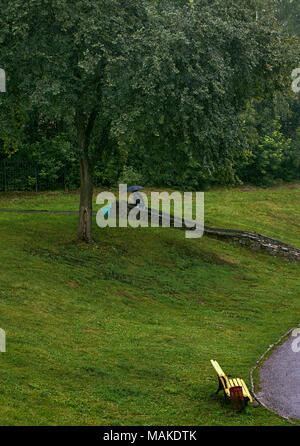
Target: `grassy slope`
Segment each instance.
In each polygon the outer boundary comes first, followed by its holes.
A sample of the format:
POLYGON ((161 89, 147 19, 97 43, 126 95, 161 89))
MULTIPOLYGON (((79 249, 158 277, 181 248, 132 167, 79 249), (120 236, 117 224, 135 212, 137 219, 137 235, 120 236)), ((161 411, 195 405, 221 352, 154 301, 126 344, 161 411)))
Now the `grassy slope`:
MULTIPOLYGON (((0 283, 0 326, 7 331, 7 353, 0 356, 0 420, 1 425, 48 424, 98 425, 105 424, 271 425, 286 424, 283 420, 262 408, 249 408, 244 415, 237 415, 225 404, 221 395, 215 397, 216 377, 208 361, 214 356, 229 373, 248 379, 249 371, 261 353, 287 329, 299 323, 297 315, 300 310, 299 265, 212 239, 186 240, 183 232, 170 229, 93 229, 96 242, 92 247, 74 243, 77 218, 72 215, 36 215, 0 214, 0 240, 1 260, 0 283)), ((261 190, 223 190, 206 193, 206 224, 256 230, 300 246, 299 186, 261 190)), ((0 208, 76 209, 78 195, 50 193, 22 198, 14 194, 0 196, 0 208)))
MULTIPOLYGON (((228 188, 216 189, 205 193, 205 221, 206 225, 257 231, 293 244, 300 248, 299 224, 300 220, 300 184, 290 184, 290 185, 266 189, 252 188, 238 188, 234 189, 228 188)), ((78 211, 78 192, 64 193, 59 192, 37 193, 0 193, 0 208, 17 209, 37 209, 63 211, 78 211)), ((145 190, 149 195, 152 190, 145 190)), ((119 191, 115 191, 117 196, 119 191)))

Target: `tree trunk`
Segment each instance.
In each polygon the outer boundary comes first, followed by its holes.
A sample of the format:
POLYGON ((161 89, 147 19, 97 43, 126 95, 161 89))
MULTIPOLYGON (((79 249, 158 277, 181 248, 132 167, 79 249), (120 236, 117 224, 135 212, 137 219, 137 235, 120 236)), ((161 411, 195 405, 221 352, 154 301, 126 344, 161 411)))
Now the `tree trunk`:
POLYGON ((81 179, 80 196, 79 220, 78 231, 78 235, 79 239, 88 243, 92 242, 92 205, 93 185, 93 181, 91 169, 87 157, 81 157, 80 160, 80 175, 81 179))
POLYGON ((77 140, 79 153, 80 171, 80 181, 81 179, 80 194, 79 220, 78 229, 78 238, 85 242, 92 243, 92 207, 93 185, 93 163, 89 155, 89 148, 90 138, 94 125, 97 114, 97 108, 91 111, 88 119, 86 120, 80 110, 76 111, 75 123, 77 132, 77 140))

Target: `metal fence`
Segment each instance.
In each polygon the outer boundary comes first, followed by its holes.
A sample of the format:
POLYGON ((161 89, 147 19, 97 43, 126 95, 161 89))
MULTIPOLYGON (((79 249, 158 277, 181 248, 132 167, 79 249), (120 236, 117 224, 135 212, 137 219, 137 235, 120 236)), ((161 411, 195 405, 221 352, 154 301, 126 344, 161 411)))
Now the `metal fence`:
POLYGON ((67 168, 65 168, 55 173, 55 175, 49 176, 44 170, 39 168, 39 166, 20 161, 6 159, 1 161, 0 166, 0 191, 23 191, 27 190, 32 191, 55 190, 62 189, 67 190, 71 187, 77 185, 70 185, 69 172, 67 168))

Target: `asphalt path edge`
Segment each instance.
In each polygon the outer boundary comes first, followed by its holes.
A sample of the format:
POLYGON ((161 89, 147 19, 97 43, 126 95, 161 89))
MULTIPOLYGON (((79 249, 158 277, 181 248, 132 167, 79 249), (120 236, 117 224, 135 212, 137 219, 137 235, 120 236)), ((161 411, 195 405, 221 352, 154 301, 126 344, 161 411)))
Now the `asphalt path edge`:
MULTIPOLYGON (((288 339, 295 327, 294 327, 290 329, 285 333, 273 344, 269 345, 269 346, 256 362, 250 372, 250 376, 251 390, 252 394, 257 402, 262 406, 268 410, 285 419, 291 423, 291 424, 295 424, 295 422, 290 418, 286 416, 280 414, 273 408, 268 405, 267 405, 258 397, 256 392, 255 391, 255 384, 253 376, 254 372, 260 367, 265 358, 267 354, 280 344, 281 344, 283 340, 288 339)), ((297 325, 300 326, 300 324, 297 325)))

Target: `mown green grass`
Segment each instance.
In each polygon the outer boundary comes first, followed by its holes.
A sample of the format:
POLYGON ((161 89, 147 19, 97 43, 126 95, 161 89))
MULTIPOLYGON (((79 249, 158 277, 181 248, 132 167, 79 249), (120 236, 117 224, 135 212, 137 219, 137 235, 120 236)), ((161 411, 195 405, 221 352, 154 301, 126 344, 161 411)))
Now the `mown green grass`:
MULTIPOLYGON (((0 214, 0 240, 1 260, 0 283, 0 326, 7 332, 7 353, 0 355, 0 425, 283 425, 287 422, 261 407, 249 407, 245 414, 237 414, 225 403, 221 394, 215 396, 217 381, 209 360, 215 358, 229 374, 243 377, 249 385, 249 371, 264 350, 289 328, 299 323, 298 315, 300 310, 299 265, 228 243, 206 238, 190 240, 184 239, 184 232, 173 229, 99 229, 94 225, 95 244, 88 246, 76 242, 77 217, 73 215, 0 214)), ((206 193, 206 224, 256 230, 300 246, 299 185, 265 190, 218 190, 206 193)), ((45 193, 19 196, 15 194, 0 195, 0 208, 72 210, 77 208, 78 194, 45 193)))
MULTIPOLYGON (((229 188, 218 188, 205 192, 205 221, 206 225, 256 231, 264 233, 271 237, 282 239, 288 243, 299 245, 300 199, 300 183, 295 183, 266 189, 253 187, 229 188)), ((51 191, 53 192, 31 193, 16 192, 6 193, 0 192, 0 208, 35 210, 39 209, 53 211, 78 211, 78 191, 63 193, 65 192, 51 191)), ((94 194, 94 202, 98 193, 103 190, 97 189, 94 194)), ((150 197, 151 189, 145 189, 146 194, 150 197)), ((116 195, 118 198, 118 190, 114 189, 116 195)), ((173 191, 167 189, 170 193, 173 191)))

